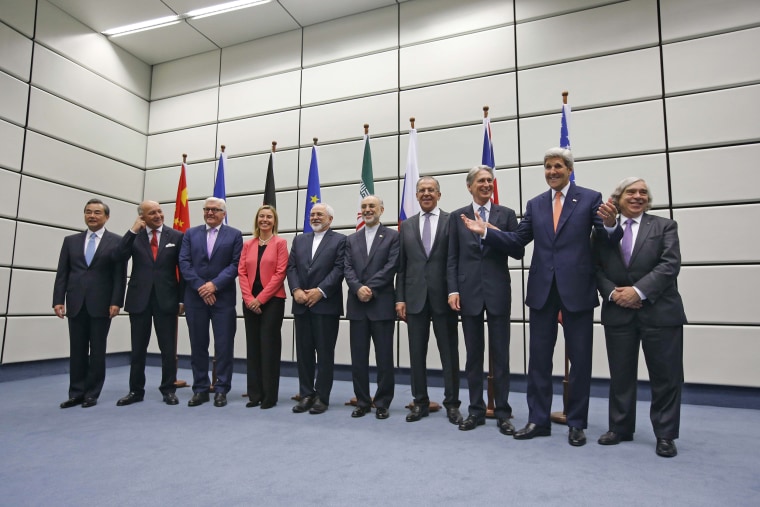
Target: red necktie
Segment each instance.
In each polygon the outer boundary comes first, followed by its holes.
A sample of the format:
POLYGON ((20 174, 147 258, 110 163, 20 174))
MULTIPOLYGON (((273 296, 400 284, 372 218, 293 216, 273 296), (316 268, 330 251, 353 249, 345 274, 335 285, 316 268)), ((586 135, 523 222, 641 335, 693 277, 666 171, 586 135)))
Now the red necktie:
POLYGON ((150 244, 154 260, 157 258, 158 248, 158 242, 157 238, 158 230, 154 229, 152 234, 152 238, 150 244))
POLYGON ((555 195, 553 214, 553 220, 555 233, 557 228, 560 217, 562 210, 562 202, 561 200, 562 196, 562 192, 556 192, 555 195))

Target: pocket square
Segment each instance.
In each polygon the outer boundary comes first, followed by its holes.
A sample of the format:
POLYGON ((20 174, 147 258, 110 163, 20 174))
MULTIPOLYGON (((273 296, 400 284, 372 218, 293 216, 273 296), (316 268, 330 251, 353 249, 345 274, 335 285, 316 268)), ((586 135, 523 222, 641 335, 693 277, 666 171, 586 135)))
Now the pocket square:
POLYGON ((165 248, 169 248, 177 246, 173 243, 169 243, 167 244, 166 244, 165 248))

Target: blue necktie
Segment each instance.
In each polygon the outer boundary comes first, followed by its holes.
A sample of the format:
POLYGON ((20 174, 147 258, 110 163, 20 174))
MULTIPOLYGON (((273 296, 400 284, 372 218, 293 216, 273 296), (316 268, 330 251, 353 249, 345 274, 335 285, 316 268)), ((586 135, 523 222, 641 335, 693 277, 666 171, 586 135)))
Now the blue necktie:
MULTIPOLYGON (((487 222, 486 213, 486 208, 482 205, 479 209, 479 214, 481 218, 484 222, 487 222)), ((483 250, 484 246, 482 238, 480 238, 480 247, 481 251, 483 250)))
POLYGON ((96 237, 97 237, 96 233, 91 233, 90 238, 87 244, 85 254, 85 259, 88 266, 90 265, 94 256, 96 248, 96 237))

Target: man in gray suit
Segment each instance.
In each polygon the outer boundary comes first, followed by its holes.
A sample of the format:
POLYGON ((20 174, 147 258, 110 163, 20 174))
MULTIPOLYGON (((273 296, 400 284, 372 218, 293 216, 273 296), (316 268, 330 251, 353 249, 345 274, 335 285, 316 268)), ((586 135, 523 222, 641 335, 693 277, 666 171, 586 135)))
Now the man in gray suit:
POLYGON ((319 202, 312 207, 309 219, 313 232, 298 235, 294 238, 288 261, 287 274, 288 284, 293 297, 292 312, 295 320, 297 365, 298 369, 300 401, 291 409, 295 413, 322 414, 328 409, 333 384, 334 354, 339 328, 339 318, 343 313, 343 293, 342 286, 346 237, 329 229, 334 217, 333 207, 319 202), (316 359, 316 382, 315 377, 315 355, 316 359))
MULTIPOLYGON (((467 431, 485 423, 486 407, 483 396, 484 378, 484 314, 488 315, 488 328, 489 350, 493 365, 495 414, 499 431, 505 435, 513 435, 514 427, 510 420, 513 412, 508 402, 510 369, 509 364, 511 292, 511 282, 508 264, 508 255, 520 260, 524 254, 524 247, 520 246, 502 250, 483 244, 480 236, 468 230, 462 220, 449 220, 449 254, 447 266, 448 302, 452 309, 461 313, 464 337, 467 354, 465 369, 470 395, 469 415, 459 426, 460 430, 467 431)), ((493 169, 487 166, 476 166, 469 171, 466 178, 467 188, 473 198, 472 202, 451 213, 455 217, 464 216, 472 220, 476 214, 491 227, 504 231, 515 231, 518 226, 515 212, 509 208, 495 204, 491 200, 494 189, 493 169)))
POLYGON ((395 309, 394 278, 398 267, 399 253, 399 233, 380 224, 380 218, 384 210, 382 200, 376 196, 366 196, 361 203, 361 211, 365 226, 347 238, 344 268, 344 276, 348 286, 347 317, 350 321, 350 338, 353 382, 357 405, 351 416, 362 417, 371 411, 371 404, 376 405, 376 419, 388 419, 389 407, 394 395, 394 375, 393 340, 395 324, 395 309), (377 366, 377 390, 373 400, 369 392, 369 358, 371 341, 373 341, 377 366))
POLYGON ((650 416, 657 442, 656 453, 663 457, 674 457, 678 453, 674 441, 679 436, 681 393, 683 378, 683 325, 687 322, 677 284, 681 258, 676 221, 645 213, 651 208, 652 197, 645 180, 630 176, 620 182, 610 198, 620 211, 620 222, 617 227, 623 229, 621 242, 594 241, 594 251, 597 262, 597 286, 603 301, 601 319, 604 326, 610 372, 609 417, 609 431, 599 438, 599 445, 612 445, 632 440, 635 427, 638 360, 639 343, 643 350, 648 368, 652 395, 650 416))
POLYGON ((427 387, 426 360, 431 318, 441 360, 444 384, 444 403, 450 423, 458 425, 461 421, 459 391, 458 323, 456 313, 447 305, 446 271, 448 252, 449 224, 449 214, 437 207, 441 195, 439 182, 433 176, 422 176, 416 184, 416 196, 421 208, 420 213, 408 218, 400 227, 400 261, 396 281, 396 309, 398 317, 407 322, 409 343, 411 374, 411 386, 414 403, 405 421, 414 422, 429 415, 429 397, 427 387))

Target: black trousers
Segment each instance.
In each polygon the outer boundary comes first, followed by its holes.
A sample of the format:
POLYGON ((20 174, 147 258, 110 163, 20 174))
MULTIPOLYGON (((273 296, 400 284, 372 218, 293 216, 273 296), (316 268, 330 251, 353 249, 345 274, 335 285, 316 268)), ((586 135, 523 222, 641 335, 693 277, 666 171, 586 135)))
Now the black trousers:
MULTIPOLYGON (((492 372, 494 379, 494 415, 498 418, 509 419, 512 414, 512 409, 508 402, 510 383, 510 366, 509 362, 510 330, 509 315, 494 315, 484 310, 488 318, 488 325, 489 353, 492 365, 492 372)), ((462 322, 466 348, 466 362, 465 369, 469 390, 470 404, 468 408, 468 414, 481 419, 485 417, 487 408, 484 399, 484 365, 485 345, 484 330, 485 326, 484 314, 473 316, 462 316, 462 322)))
POLYGON ((145 373, 145 366, 148 347, 151 335, 151 326, 155 328, 157 340, 161 355, 162 365, 162 377, 159 389, 162 394, 172 393, 176 391, 175 383, 176 379, 176 352, 177 314, 162 313, 154 290, 152 290, 149 303, 145 311, 140 313, 130 313, 131 337, 130 371, 129 390, 144 396, 146 382, 145 373))
POLYGON ((350 344, 352 364, 352 375, 354 390, 357 400, 357 406, 368 408, 373 404, 378 408, 389 408, 394 396, 395 380, 393 353, 393 340, 395 321, 391 320, 382 320, 374 321, 364 318, 363 320, 350 320, 350 344), (377 389, 374 396, 374 403, 370 394, 369 369, 370 341, 374 342, 374 348, 377 367, 377 389))
POLYGON ((296 352, 299 381, 299 393, 301 397, 316 396, 324 403, 329 405, 330 396, 334 378, 334 358, 339 326, 339 316, 315 314, 308 310, 304 313, 294 315, 296 334, 296 352))
POLYGON ((426 362, 429 340, 431 319, 441 361, 444 384, 444 407, 460 407, 459 392, 459 373, 458 330, 457 315, 452 310, 441 314, 432 312, 428 301, 421 312, 416 314, 407 314, 411 375, 411 389, 415 404, 422 405, 428 405, 430 401, 427 386, 427 367, 426 362))
POLYGON ((262 406, 273 406, 278 402, 282 342, 281 333, 281 326, 283 321, 285 305, 285 300, 281 298, 272 298, 265 304, 261 306, 261 314, 255 313, 243 305, 243 312, 246 334, 247 356, 247 392, 250 402, 260 402, 262 406))
POLYGON ((650 409, 650 417, 656 438, 674 439, 679 438, 681 397, 683 378, 683 327, 651 327, 635 322, 626 326, 605 326, 605 335, 611 379, 609 397, 609 430, 619 433, 633 434, 635 432, 639 343, 643 351, 649 375, 652 397, 650 409))
POLYGON ((104 385, 106 370, 105 358, 106 354, 107 338, 112 320, 108 317, 94 317, 90 316, 85 305, 75 317, 68 316, 68 321, 70 345, 70 375, 69 398, 98 398, 104 385))

